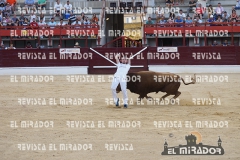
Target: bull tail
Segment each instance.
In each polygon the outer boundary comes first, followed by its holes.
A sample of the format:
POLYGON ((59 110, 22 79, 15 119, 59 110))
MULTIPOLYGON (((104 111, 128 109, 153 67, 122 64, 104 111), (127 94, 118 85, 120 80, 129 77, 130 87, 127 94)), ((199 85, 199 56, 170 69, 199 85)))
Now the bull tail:
POLYGON ((181 78, 181 79, 185 85, 194 84, 196 83, 196 76, 195 73, 193 78, 191 78, 192 82, 186 83, 185 82, 183 78, 181 78))

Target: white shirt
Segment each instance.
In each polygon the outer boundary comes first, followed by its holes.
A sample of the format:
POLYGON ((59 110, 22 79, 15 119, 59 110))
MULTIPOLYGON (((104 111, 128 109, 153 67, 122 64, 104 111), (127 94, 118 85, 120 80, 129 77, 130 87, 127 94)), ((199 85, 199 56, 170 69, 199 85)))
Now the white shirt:
POLYGON ((180 16, 181 19, 186 18, 186 17, 185 13, 180 14, 179 12, 177 16, 180 16))
POLYGON ((44 22, 38 22, 38 25, 41 26, 46 25, 46 23, 44 22))
POLYGON ((54 10, 55 8, 58 12, 59 11, 62 9, 62 4, 61 3, 57 4, 57 2, 54 6, 54 10))
POLYGON ((64 5, 64 8, 67 10, 72 10, 72 4, 69 3, 69 5, 67 4, 64 5))
POLYGON ((61 24, 59 21, 58 26, 63 26, 67 24, 64 22, 61 24))
POLYGON ((126 75, 128 72, 130 68, 130 66, 131 65, 127 64, 118 63, 117 66, 117 70, 115 74, 113 75, 116 77, 126 77, 126 75))
POLYGON ((36 15, 30 15, 30 23, 33 22, 33 18, 35 18, 35 20, 37 20, 36 17, 36 15))

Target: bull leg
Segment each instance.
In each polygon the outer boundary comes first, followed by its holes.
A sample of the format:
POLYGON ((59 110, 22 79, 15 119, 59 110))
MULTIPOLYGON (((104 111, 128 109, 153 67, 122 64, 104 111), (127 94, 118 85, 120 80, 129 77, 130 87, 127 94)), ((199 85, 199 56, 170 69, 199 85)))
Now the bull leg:
POLYGON ((168 94, 166 94, 160 98, 160 101, 164 100, 166 97, 170 95, 171 94, 166 93, 168 94))
POLYGON ((171 99, 175 99, 182 94, 180 93, 182 92, 177 91, 177 92, 173 98, 171 99))
POLYGON ((138 100, 139 101, 140 101, 146 96, 139 95, 138 100))

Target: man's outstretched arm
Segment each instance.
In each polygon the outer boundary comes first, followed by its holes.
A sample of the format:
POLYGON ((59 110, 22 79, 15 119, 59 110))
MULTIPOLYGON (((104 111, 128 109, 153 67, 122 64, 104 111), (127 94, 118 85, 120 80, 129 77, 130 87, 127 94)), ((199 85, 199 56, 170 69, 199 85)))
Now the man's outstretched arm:
POLYGON ((117 54, 115 57, 117 64, 121 62, 119 62, 120 55, 121 54, 117 54))

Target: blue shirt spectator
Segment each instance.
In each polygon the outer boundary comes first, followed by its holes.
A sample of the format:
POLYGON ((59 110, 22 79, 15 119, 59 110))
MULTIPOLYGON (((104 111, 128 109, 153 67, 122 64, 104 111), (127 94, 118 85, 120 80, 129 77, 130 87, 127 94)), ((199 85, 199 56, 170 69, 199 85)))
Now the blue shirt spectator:
POLYGON ((151 17, 148 17, 148 22, 147 20, 146 24, 154 24, 154 23, 151 19, 151 17))
POLYGON ((57 25, 55 21, 54 22, 54 18, 51 18, 51 20, 48 24, 48 26, 52 29, 57 25))
POLYGON ((183 19, 180 18, 180 16, 177 16, 177 20, 176 18, 175 23, 179 23, 175 26, 180 27, 183 25, 178 25, 182 23, 183 23, 183 19))

